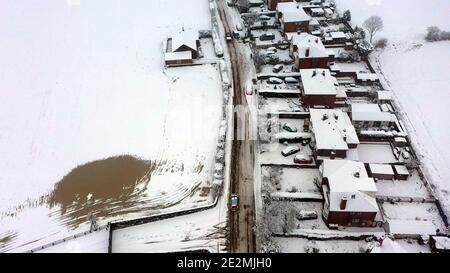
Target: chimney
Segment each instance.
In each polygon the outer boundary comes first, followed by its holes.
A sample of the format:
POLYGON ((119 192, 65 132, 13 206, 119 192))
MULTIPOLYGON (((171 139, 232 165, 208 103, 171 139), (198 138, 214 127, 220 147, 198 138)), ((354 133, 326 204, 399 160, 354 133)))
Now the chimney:
POLYGON ((322 73, 323 76, 325 76, 325 70, 323 70, 322 73))
POLYGON ((316 70, 313 70, 312 77, 316 76, 317 72, 316 70))
POLYGON ((345 210, 346 209, 347 201, 347 196, 345 195, 343 196, 342 196, 340 204, 340 208, 341 210, 345 210))
POLYGON ((307 50, 306 48, 305 57, 309 57, 310 52, 310 48, 308 46, 307 50))
POLYGON ((318 39, 316 39, 315 42, 318 43, 318 39))

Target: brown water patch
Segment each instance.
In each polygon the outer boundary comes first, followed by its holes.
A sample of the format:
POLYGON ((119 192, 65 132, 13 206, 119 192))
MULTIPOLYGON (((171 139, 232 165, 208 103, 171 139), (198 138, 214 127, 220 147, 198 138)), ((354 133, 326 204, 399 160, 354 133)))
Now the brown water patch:
POLYGON ((15 232, 5 232, 7 233, 0 234, 0 251, 6 251, 8 250, 8 246, 10 246, 16 238, 17 237, 17 233, 15 232))
POLYGON ((60 213, 63 222, 70 226, 74 226, 86 221, 88 215, 92 214, 98 217, 115 216, 126 212, 137 205, 139 196, 142 191, 137 191, 137 187, 144 190, 150 181, 152 176, 161 166, 166 166, 167 161, 161 161, 155 162, 147 160, 143 160, 129 155, 123 155, 90 162, 75 168, 56 184, 54 189, 48 197, 47 202, 51 208, 57 206, 61 207, 60 213))

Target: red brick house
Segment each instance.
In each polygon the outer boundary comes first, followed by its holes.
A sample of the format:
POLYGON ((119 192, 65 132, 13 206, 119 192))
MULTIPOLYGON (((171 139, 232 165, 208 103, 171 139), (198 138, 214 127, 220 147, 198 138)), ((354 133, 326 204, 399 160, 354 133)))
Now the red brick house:
POLYGON ((303 9, 298 3, 292 2, 277 3, 277 17, 281 25, 282 31, 286 33, 289 32, 309 32, 309 27, 310 17, 303 9))
POLYGON ((312 108, 317 107, 334 108, 336 100, 337 91, 337 87, 335 85, 335 78, 331 76, 329 69, 300 69, 300 73, 302 82, 302 96, 304 105, 312 108))
POLYGON ((373 178, 369 178, 363 163, 355 161, 345 160, 324 160, 319 170, 324 197, 324 203, 322 217, 326 224, 330 226, 335 226, 371 227, 376 225, 375 218, 379 212, 379 208, 375 197, 377 189, 373 178))
POLYGON ((344 159, 348 157, 349 152, 353 152, 358 147, 359 141, 357 134, 346 112, 336 109, 310 109, 310 126, 312 133, 312 140, 310 144, 316 161, 321 161, 329 158, 331 159, 340 158, 344 159))
POLYGON ((334 61, 334 54, 329 52, 324 46, 320 38, 316 36, 306 33, 301 33, 299 34, 293 34, 291 37, 291 53, 294 59, 296 67, 299 69, 304 69, 319 68, 326 69, 329 67, 329 63, 334 61))

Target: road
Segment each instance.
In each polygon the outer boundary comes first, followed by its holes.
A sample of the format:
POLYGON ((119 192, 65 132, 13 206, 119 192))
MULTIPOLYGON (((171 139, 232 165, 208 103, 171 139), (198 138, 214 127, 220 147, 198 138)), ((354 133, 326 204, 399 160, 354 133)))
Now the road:
MULTIPOLYGON (((249 133, 251 129, 249 110, 240 115, 235 110, 234 114, 235 129, 234 138, 232 148, 231 171, 231 188, 230 193, 238 193, 240 200, 240 207, 238 211, 234 212, 230 212, 229 223, 229 247, 231 252, 244 253, 255 253, 255 236, 253 228, 255 221, 254 175, 254 141, 250 140, 249 133)), ((248 107, 245 93, 242 88, 245 84, 240 76, 243 75, 240 71, 243 67, 240 62, 242 59, 237 57, 238 55, 236 48, 237 41, 233 39, 232 41, 228 41, 227 45, 231 63, 234 93, 233 102, 236 110, 237 106, 248 110, 248 107)), ((218 11, 226 33, 231 31, 228 15, 225 11, 225 1, 218 1, 218 11)))

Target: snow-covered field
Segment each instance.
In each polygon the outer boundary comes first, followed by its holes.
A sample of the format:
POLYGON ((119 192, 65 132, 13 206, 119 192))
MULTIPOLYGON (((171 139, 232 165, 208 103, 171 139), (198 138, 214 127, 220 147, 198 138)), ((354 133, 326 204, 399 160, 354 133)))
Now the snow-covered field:
POLYGON ((448 137, 450 133, 449 119, 450 87, 450 78, 447 73, 450 69, 450 42, 444 42, 428 43, 423 40, 427 27, 435 25, 443 30, 450 31, 449 13, 450 9, 450 1, 444 0, 397 0, 393 1, 381 0, 336 0, 339 10, 351 9, 352 13, 352 23, 361 26, 363 21, 371 15, 381 16, 384 22, 384 29, 376 36, 389 38, 389 46, 383 52, 374 54, 375 64, 381 69, 388 85, 395 93, 411 137, 433 184, 437 187, 437 193, 450 213, 450 141, 448 137))
MULTIPOLYGON (((130 1, 110 0, 71 1, 57 0, 2 0, 0 13, 0 103, 0 250, 52 235, 59 236, 65 233, 72 222, 64 218, 58 200, 50 210, 45 201, 57 183, 75 167, 90 162, 120 155, 132 155, 156 167, 146 184, 133 184, 131 192, 136 202, 145 207, 144 201, 154 202, 158 208, 179 203, 200 183, 210 179, 221 114, 222 100, 219 75, 216 66, 208 65, 162 70, 162 39, 181 28, 210 29, 210 19, 207 0, 180 1, 176 0, 134 0, 130 1), (161 200, 161 195, 177 197, 169 200, 161 200)), ((88 200, 101 212, 103 202, 115 208, 124 207, 114 203, 116 195, 108 196, 109 184, 103 188, 71 193, 70 204, 64 204, 70 213, 76 214, 78 224, 86 218, 85 211, 70 207, 75 203, 81 206, 88 200)), ((115 209, 115 216, 122 217, 119 209, 115 209)))

